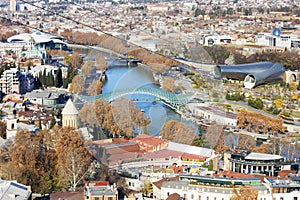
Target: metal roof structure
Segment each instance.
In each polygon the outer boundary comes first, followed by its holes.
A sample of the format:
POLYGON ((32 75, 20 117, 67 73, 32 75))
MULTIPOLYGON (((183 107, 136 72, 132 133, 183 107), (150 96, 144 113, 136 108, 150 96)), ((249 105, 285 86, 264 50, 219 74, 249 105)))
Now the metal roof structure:
POLYGON ((282 76, 285 71, 284 67, 279 63, 265 62, 261 62, 257 63, 254 63, 234 65, 220 65, 216 66, 215 71, 215 76, 218 78, 223 78, 239 80, 244 80, 244 87, 250 89, 256 86, 266 83, 271 82, 282 79, 282 76))

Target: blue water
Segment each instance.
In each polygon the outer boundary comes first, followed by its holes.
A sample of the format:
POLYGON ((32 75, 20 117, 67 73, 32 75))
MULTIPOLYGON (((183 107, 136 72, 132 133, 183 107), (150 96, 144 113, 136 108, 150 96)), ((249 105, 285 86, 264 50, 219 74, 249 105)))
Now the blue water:
MULTIPOLYGON (((150 71, 142 67, 121 67, 115 66, 109 68, 106 72, 107 80, 104 85, 102 91, 103 93, 110 92, 115 90, 131 88, 155 88, 159 87, 150 71)), ((144 111, 146 115, 150 118, 151 122, 149 126, 147 131, 152 135, 157 135, 167 121, 172 119, 182 121, 181 116, 161 102, 157 102, 153 103, 155 97, 151 95, 127 95, 126 97, 133 100, 140 99, 136 103, 140 109, 144 111), (147 101, 140 101, 145 100, 147 101)))

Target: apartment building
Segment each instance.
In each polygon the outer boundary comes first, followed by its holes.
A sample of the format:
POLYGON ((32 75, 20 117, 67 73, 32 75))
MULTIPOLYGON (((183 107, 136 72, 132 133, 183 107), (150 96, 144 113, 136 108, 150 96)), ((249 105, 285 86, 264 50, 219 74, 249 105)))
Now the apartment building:
POLYGON ((16 93, 20 94, 24 94, 29 91, 32 91, 34 88, 34 80, 33 76, 29 73, 24 73, 20 72, 17 68, 12 68, 8 70, 5 70, 1 76, 0 81, 0 91, 6 94, 16 93))

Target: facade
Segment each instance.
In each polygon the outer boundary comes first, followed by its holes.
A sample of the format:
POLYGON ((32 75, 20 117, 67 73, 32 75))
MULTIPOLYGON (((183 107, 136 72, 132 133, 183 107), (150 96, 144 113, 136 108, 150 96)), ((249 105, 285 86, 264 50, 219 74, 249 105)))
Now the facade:
POLYGON ((285 162, 283 157, 278 155, 259 153, 249 152, 245 150, 235 150, 234 152, 226 153, 225 152, 224 159, 224 170, 228 170, 234 172, 249 174, 253 174, 256 173, 260 174, 264 174, 268 176, 277 176, 279 171, 286 170, 298 170, 299 165, 293 165, 292 163, 286 162, 285 162))
POLYGON ((241 187, 245 186, 249 186, 258 192, 257 200, 299 200, 299 195, 300 185, 291 179, 286 180, 282 181, 277 181, 277 187, 275 182, 271 184, 272 180, 265 179, 262 181, 258 178, 239 178, 235 179, 221 178, 215 177, 215 178, 199 176, 185 175, 179 175, 180 181, 167 181, 162 184, 161 188, 161 192, 156 192, 157 188, 153 186, 154 193, 161 196, 154 196, 154 199, 166 200, 170 195, 177 193, 182 199, 213 200, 229 200, 240 195, 240 191, 241 187))
POLYGON ((71 99, 69 99, 66 104, 62 111, 62 126, 65 127, 72 127, 76 129, 79 128, 79 120, 78 111, 75 106, 71 99))
POLYGON ((193 116, 195 116, 203 119, 204 120, 211 122, 215 122, 218 124, 228 126, 237 126, 237 116, 235 113, 229 112, 224 111, 214 107, 209 104, 199 104, 189 103, 188 106, 193 116))
POLYGON ((300 49, 300 38, 295 35, 283 34, 282 35, 282 31, 278 28, 276 28, 271 32, 273 33, 258 33, 256 36, 256 44, 260 46, 265 46, 273 48, 286 49, 300 49))
POLYGON ((10 11, 12 12, 16 12, 16 8, 17 4, 16 5, 16 0, 10 0, 10 11))
POLYGON ((16 68, 12 68, 8 70, 5 70, 1 76, 0 81, 0 88, 2 92, 6 94, 10 94, 15 93, 24 94, 29 91, 32 91, 34 87, 34 80, 33 76, 29 73, 23 73, 16 69, 16 68))
POLYGON ((256 86, 267 83, 272 82, 283 79, 283 75, 285 71, 284 67, 279 63, 265 62, 258 62, 260 63, 255 63, 235 65, 220 65, 216 66, 215 71, 215 76, 218 78, 223 78, 237 80, 243 80, 244 82, 244 87, 248 89, 250 89, 256 86))
POLYGON ((201 43, 205 46, 221 45, 230 44, 232 42, 233 38, 229 36, 225 35, 204 35, 203 34, 201 43))

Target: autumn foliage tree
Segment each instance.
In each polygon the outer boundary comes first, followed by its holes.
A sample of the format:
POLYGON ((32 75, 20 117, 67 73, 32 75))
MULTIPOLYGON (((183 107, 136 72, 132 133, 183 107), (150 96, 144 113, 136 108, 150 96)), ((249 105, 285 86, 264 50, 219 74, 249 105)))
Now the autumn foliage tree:
POLYGON ((174 120, 169 120, 169 121, 165 123, 160 133, 161 136, 165 139, 172 140, 170 141, 187 144, 192 144, 194 139, 196 136, 195 131, 196 131, 195 127, 191 125, 187 125, 181 122, 174 120))
POLYGON ((213 124, 207 128, 206 140, 208 143, 210 147, 210 148, 214 149, 217 153, 222 153, 228 149, 228 148, 225 143, 225 136, 224 127, 221 125, 213 124))
POLYGON ((55 171, 56 159, 56 155, 54 151, 52 151, 52 141, 51 137, 50 132, 42 131, 37 134, 32 134, 30 131, 21 131, 17 132, 14 142, 14 144, 9 150, 11 158, 10 164, 14 169, 14 175, 17 180, 22 183, 26 185, 30 185, 33 191, 44 194, 49 192, 53 190, 54 184, 53 180, 56 175, 55 171))
POLYGON ((89 86, 87 90, 88 95, 93 96, 101 94, 102 90, 102 82, 98 80, 94 80, 89 86))
POLYGON ((175 80, 171 77, 165 77, 163 80, 162 87, 163 89, 170 92, 174 92, 175 88, 175 80))
POLYGON ((96 69, 102 71, 102 72, 106 70, 108 67, 107 61, 101 56, 98 56, 96 59, 96 69))
POLYGON ((36 134, 24 130, 17 132, 13 145, 9 149, 10 159, 7 164, 10 168, 10 177, 25 185, 30 185, 33 192, 44 194, 50 193, 54 190, 61 189, 68 189, 70 186, 74 191, 78 184, 84 180, 90 169, 91 156, 86 148, 81 135, 80 132, 70 128, 62 128, 54 127, 53 129, 40 131, 36 134))
POLYGON ((6 139, 6 123, 2 121, 0 121, 0 137, 3 137, 1 138, 6 139))
MULTIPOLYGON (((235 194, 231 197, 230 196, 230 200, 257 200, 258 196, 258 191, 251 187, 252 186, 241 186, 239 187, 239 191, 235 191, 235 194)), ((235 188, 233 189, 235 190, 235 188)))
POLYGON ((80 75, 76 75, 72 80, 70 88, 71 93, 72 92, 74 92, 78 94, 82 94, 84 91, 85 82, 84 77, 80 75))
POLYGON ((122 132, 126 137, 131 137, 134 131, 136 131, 140 133, 145 131, 147 127, 150 123, 150 120, 143 114, 133 101, 123 98, 115 100, 112 104, 103 99, 97 99, 94 103, 85 105, 83 107, 79 112, 79 115, 82 122, 91 126, 94 127, 99 125, 104 131, 108 136, 120 136, 122 132))
POLYGON ((242 128, 246 128, 248 130, 253 130, 257 132, 261 131, 265 133, 269 132, 275 135, 280 131, 282 131, 283 127, 283 121, 280 117, 272 118, 267 116, 256 112, 249 111, 245 109, 242 109, 238 114, 237 118, 238 122, 238 126, 242 128))
POLYGON ((83 65, 82 64, 81 71, 84 76, 86 76, 90 75, 92 71, 94 66, 94 62, 89 60, 90 61, 85 62, 83 65))
POLYGON ((77 130, 68 127, 66 128, 61 128, 57 134, 58 134, 55 146, 57 157, 57 162, 58 174, 61 180, 65 183, 71 186, 72 190, 75 191, 79 183, 80 183, 87 177, 92 158, 84 143, 84 141, 80 134, 77 130))

